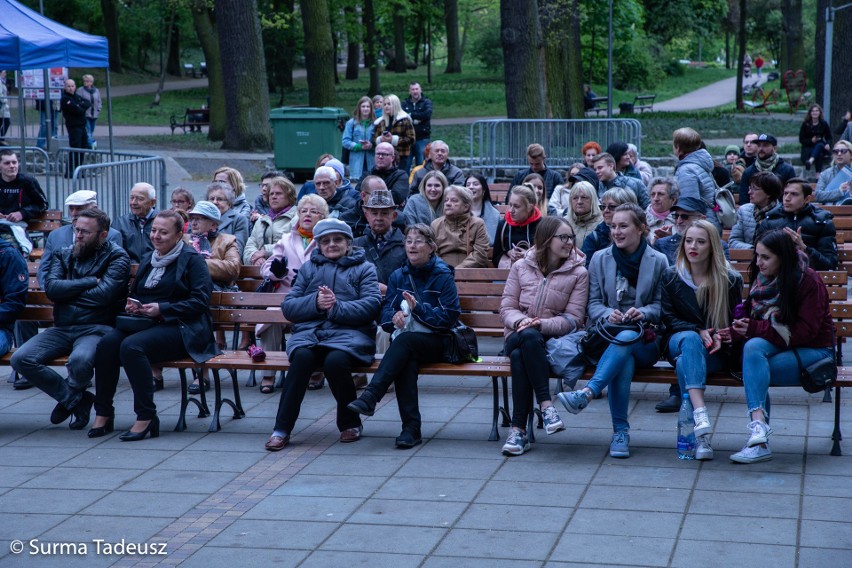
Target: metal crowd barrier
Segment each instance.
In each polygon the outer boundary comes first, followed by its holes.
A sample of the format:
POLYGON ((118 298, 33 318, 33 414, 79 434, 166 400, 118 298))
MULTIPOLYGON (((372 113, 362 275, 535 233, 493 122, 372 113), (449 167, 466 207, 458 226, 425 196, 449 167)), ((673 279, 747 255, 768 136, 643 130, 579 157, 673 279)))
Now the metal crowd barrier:
POLYGON ((637 119, 579 119, 575 120, 539 119, 493 119, 476 121, 470 125, 470 168, 479 171, 492 180, 498 175, 498 169, 527 168, 526 149, 530 143, 538 143, 545 147, 548 167, 565 168, 576 162, 582 162, 582 146, 589 141, 596 141, 604 149, 613 142, 620 141, 635 144, 641 153, 642 126, 637 119))
POLYGON ((111 159, 109 151, 62 148, 56 152, 52 170, 55 180, 53 193, 48 194, 49 203, 61 209, 66 196, 78 190, 92 190, 97 192, 99 206, 113 218, 127 212, 130 190, 135 183, 145 182, 150 184, 157 190, 157 203, 166 203, 167 182, 165 161, 162 157, 123 152, 114 152, 111 159), (73 160, 73 168, 69 168, 69 160, 73 160))
POLYGON ((71 193, 83 189, 97 191, 99 206, 113 218, 127 211, 130 190, 135 183, 144 182, 150 183, 157 190, 157 203, 167 203, 167 182, 165 161, 161 157, 125 152, 114 152, 111 157, 109 151, 99 150, 60 148, 52 159, 46 151, 36 146, 5 146, 21 155, 22 151, 26 153, 26 169, 21 171, 36 178, 42 186, 50 208, 64 210, 64 200, 71 193), (69 170, 68 161, 73 153, 76 166, 69 170))

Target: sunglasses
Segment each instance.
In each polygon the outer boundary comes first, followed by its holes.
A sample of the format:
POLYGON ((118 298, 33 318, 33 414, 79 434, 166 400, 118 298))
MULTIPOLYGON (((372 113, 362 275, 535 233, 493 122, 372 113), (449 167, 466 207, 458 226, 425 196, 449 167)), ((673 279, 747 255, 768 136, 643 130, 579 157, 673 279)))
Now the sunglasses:
POLYGON ((674 213, 673 216, 675 220, 679 220, 688 221, 693 218, 694 214, 686 213, 674 213))
POLYGON ((608 210, 613 211, 619 206, 614 204, 610 204, 608 205, 601 205, 601 210, 608 210))
POLYGON ((847 149, 844 148, 840 149, 834 149, 833 152, 836 155, 844 155, 848 153, 850 151, 847 149))

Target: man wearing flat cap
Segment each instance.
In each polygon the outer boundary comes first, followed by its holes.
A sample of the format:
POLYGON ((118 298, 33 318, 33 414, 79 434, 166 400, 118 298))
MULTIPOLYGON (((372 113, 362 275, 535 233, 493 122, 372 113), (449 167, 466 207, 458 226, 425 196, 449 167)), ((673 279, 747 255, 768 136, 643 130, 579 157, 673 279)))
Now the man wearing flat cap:
POLYGON ((748 192, 750 179, 756 172, 767 171, 774 173, 781 181, 782 186, 786 185, 787 181, 796 176, 795 171, 792 165, 783 160, 776 152, 777 140, 772 134, 762 133, 757 137, 757 155, 753 164, 744 170, 741 178, 739 190, 739 204, 749 203, 748 192))

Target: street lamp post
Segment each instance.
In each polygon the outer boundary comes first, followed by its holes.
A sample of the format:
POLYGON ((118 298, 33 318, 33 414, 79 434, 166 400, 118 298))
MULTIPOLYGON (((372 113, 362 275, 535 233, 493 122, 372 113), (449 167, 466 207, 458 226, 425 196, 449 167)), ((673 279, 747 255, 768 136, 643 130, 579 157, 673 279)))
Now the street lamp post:
POLYGON ((852 7, 852 3, 848 3, 837 7, 827 7, 825 12, 826 24, 825 47, 825 58, 823 88, 823 114, 830 122, 831 76, 833 42, 833 25, 835 13, 850 7, 852 7))
POLYGON ((609 11, 608 34, 608 69, 607 118, 612 118, 612 103, 613 83, 612 79, 613 63, 613 0, 609 0, 609 11))

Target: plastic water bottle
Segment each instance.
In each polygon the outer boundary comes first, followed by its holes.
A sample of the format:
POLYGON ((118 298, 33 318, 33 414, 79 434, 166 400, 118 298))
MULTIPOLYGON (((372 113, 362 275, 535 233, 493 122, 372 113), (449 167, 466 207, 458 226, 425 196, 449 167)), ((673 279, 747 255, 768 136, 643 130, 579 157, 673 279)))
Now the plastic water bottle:
POLYGON ((683 396, 683 401, 680 408, 678 416, 678 424, 677 451, 679 460, 695 460, 695 441, 694 428, 693 407, 688 394, 683 396))

